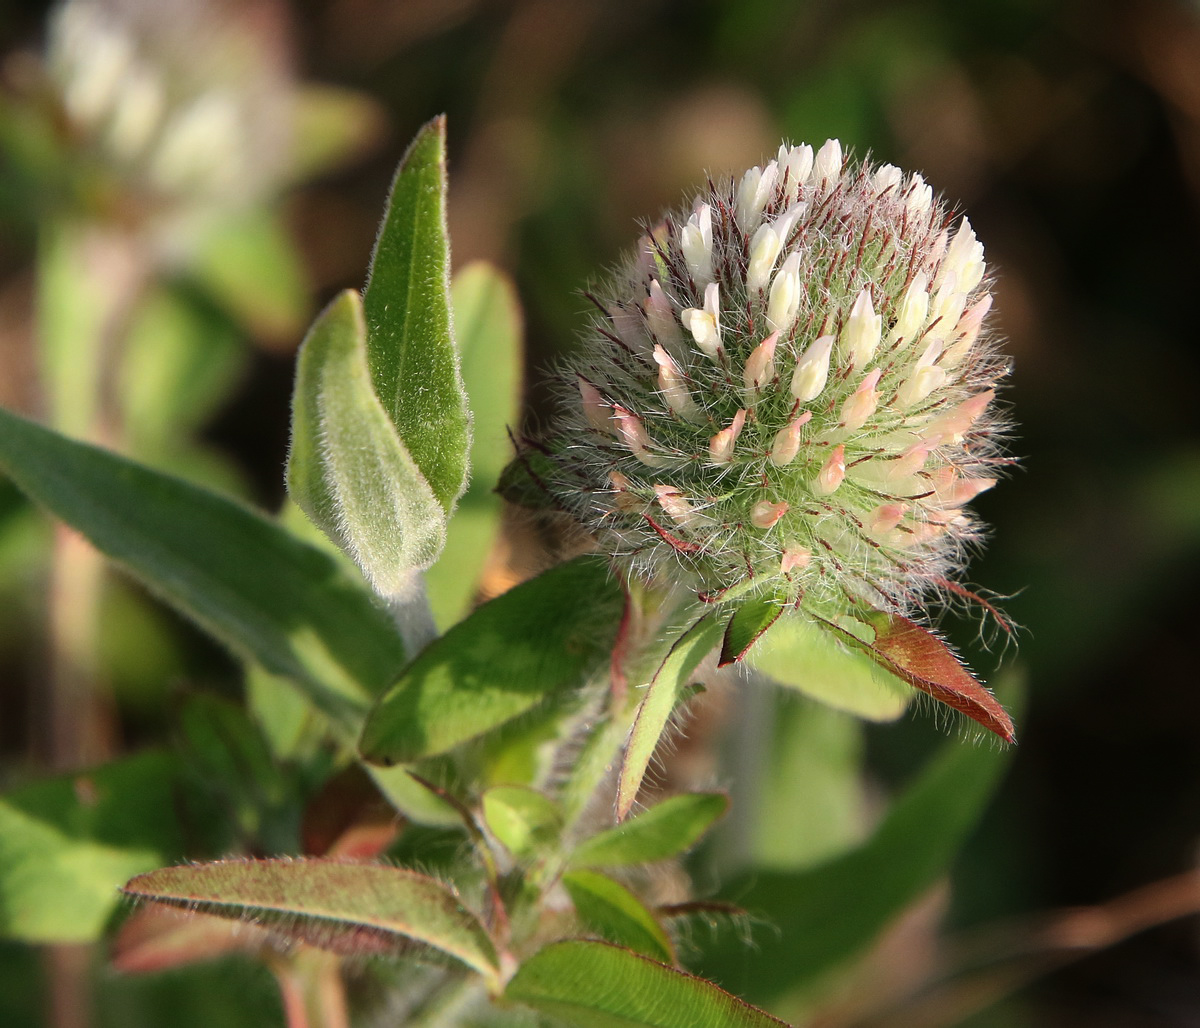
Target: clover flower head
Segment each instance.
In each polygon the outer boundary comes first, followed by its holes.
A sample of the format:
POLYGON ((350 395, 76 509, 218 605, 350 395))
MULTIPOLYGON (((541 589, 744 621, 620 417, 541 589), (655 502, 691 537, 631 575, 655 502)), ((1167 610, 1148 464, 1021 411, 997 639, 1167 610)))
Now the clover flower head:
POLYGON ((965 505, 996 481, 1004 424, 995 409, 996 387, 1009 368, 992 344, 986 323, 991 305, 984 251, 966 217, 955 217, 919 174, 849 160, 835 139, 818 148, 784 145, 772 161, 707 190, 649 231, 605 288, 591 295, 598 309, 581 348, 563 368, 561 412, 548 438, 547 490, 632 574, 673 576, 713 600, 747 594, 776 599, 826 621, 861 608, 911 614, 949 583, 981 531, 965 505))
POLYGON ((228 204, 253 200, 282 175, 287 160, 291 119, 290 69, 275 39, 281 32, 269 4, 238 13, 210 0, 65 0, 51 13, 45 63, 65 121, 80 150, 162 204, 228 204))

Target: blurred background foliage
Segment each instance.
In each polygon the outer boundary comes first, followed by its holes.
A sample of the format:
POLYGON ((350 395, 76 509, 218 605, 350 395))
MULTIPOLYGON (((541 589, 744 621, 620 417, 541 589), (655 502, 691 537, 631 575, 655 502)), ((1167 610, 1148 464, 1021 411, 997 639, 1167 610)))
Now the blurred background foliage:
MULTIPOLYGON (((229 234, 208 224, 182 256, 177 225, 167 229, 154 290, 140 298, 129 346, 131 373, 108 384, 121 396, 122 449, 275 509, 280 505, 293 354, 308 316, 340 288, 360 285, 389 179, 406 140, 435 112, 449 114, 454 264, 485 257, 512 273, 525 309, 529 425, 545 417, 541 368, 575 343, 588 308, 579 291, 635 240, 635 228, 704 181, 757 163, 784 139, 817 143, 834 134, 858 152, 917 171, 969 213, 998 276, 996 312, 1016 368, 1006 398, 1016 412, 1019 470, 976 504, 996 536, 970 570, 1021 627, 1014 643, 977 631, 978 617, 947 617, 941 627, 986 677, 1005 659, 1023 670, 1029 692, 1010 773, 951 876, 897 924, 817 1023, 828 1025, 1185 1026, 1200 1017, 1200 888, 1192 876, 1200 840, 1200 692, 1195 669, 1192 578, 1200 569, 1200 431, 1196 310, 1200 195, 1200 4, 1186 0, 855 0, 298 0, 288 5, 227 3, 218 12, 259 32, 254 85, 295 104, 297 81, 327 87, 304 111, 229 234), (152 342, 178 340, 167 360, 152 342)), ((834 853, 865 832, 885 793, 943 741, 927 713, 865 730, 842 713, 729 685, 717 689, 668 764, 673 780, 731 785, 741 821, 719 841, 726 866, 795 867, 834 853), (717 728, 733 708, 745 717, 722 741, 717 728)), ((43 417, 48 413, 34 338, 34 262, 65 209, 140 216, 81 160, 66 169, 34 125, 46 102, 30 63, 43 48, 46 4, 0 0, 0 48, 7 55, 0 182, 0 402, 43 417)), ((177 732, 179 704, 202 688, 235 698, 241 688, 233 666, 195 631, 121 581, 105 580, 99 637, 105 701, 83 710, 102 753, 126 752, 177 732)), ((0 483, 0 786, 20 785, 53 764, 41 694, 47 663, 41 639, 49 531, 11 487, 0 483)), ((271 1024, 277 1001, 265 972, 230 962, 143 981, 102 973, 95 1024, 213 1024, 271 1024)), ((31 948, 0 942, 0 1024, 83 1024, 45 999, 48 963, 31 948)), ((534 524, 516 517, 488 585, 495 590, 541 563, 534 524)))

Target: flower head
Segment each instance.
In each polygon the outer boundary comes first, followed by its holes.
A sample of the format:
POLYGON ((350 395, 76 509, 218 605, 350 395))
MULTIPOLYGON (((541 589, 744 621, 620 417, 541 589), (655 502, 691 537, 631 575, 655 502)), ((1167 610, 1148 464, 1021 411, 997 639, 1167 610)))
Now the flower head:
POLYGON ((859 607, 909 613, 947 582, 980 532, 964 505, 995 481, 1000 421, 991 403, 1007 365, 990 343, 985 320, 991 306, 983 249, 965 216, 956 220, 919 175, 849 161, 835 140, 818 149, 783 145, 775 159, 703 194, 648 233, 604 292, 582 350, 570 362, 546 486, 560 505, 591 529, 616 560, 638 575, 669 573, 710 597, 751 594, 775 599, 828 621, 859 607))

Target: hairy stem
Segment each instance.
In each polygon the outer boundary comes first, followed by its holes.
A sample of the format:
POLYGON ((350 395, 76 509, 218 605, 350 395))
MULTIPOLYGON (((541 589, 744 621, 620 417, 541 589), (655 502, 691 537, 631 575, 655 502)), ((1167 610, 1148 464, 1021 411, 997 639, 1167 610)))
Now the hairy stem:
POLYGON ((349 1028, 350 1023, 344 986, 341 975, 341 959, 335 955, 308 947, 302 947, 290 956, 274 956, 268 963, 279 985, 287 1028, 349 1028))
POLYGON ((412 659, 436 638, 438 634, 427 590, 423 573, 413 570, 404 589, 388 597, 388 606, 403 642, 408 659, 412 659))

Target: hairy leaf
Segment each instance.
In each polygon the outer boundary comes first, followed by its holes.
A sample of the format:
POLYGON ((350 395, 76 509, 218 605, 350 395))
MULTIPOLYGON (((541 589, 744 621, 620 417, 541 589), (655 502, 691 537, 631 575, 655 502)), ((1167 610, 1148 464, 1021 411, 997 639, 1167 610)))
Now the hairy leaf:
POLYGON ((297 84, 294 94, 293 127, 293 143, 286 171, 292 180, 297 181, 324 173, 361 154, 385 133, 387 126, 387 117, 380 103, 365 93, 323 84, 297 84))
POLYGON ((380 865, 316 859, 300 860, 274 859, 270 860, 235 860, 160 869, 134 878, 123 889, 126 895, 222 917, 252 920, 278 934, 341 953, 354 954, 402 952, 411 940, 451 955, 486 976, 494 977, 498 961, 492 940, 477 918, 462 906, 451 891, 435 879, 404 869, 380 865))
POLYGON ((505 996, 579 1028, 780 1028, 785 1023, 746 1004, 711 983, 618 947, 598 942, 571 940, 550 944, 526 961, 506 988, 505 996))
POLYGON ((546 483, 554 479, 556 472, 552 456, 533 445, 516 442, 517 454, 501 473, 496 487, 498 494, 510 503, 533 510, 554 509, 558 504, 546 483))
POLYGON ((622 594, 604 562, 590 557, 564 563, 488 602, 425 649, 376 705, 366 723, 360 744, 361 755, 375 763, 399 763, 436 755, 522 715, 550 697, 581 686, 609 655, 621 613, 622 594))
POLYGON ((481 798, 484 819, 490 832, 517 858, 528 857, 554 843, 562 824, 562 813, 557 804, 540 792, 527 787, 504 785, 488 789, 481 798))
POLYGON ((722 637, 724 627, 712 614, 703 617, 678 639, 652 678, 637 712, 618 781, 617 816, 623 820, 631 810, 653 754, 665 730, 680 693, 691 674, 722 637))
POLYGON ((779 618, 784 608, 772 599, 748 601, 739 606, 729 621, 723 639, 719 666, 726 666, 740 660, 750 648, 779 618))
POLYGON ((470 420, 451 326, 449 268, 450 264, 446 219, 445 117, 438 117, 422 128, 402 159, 395 176, 375 247, 363 300, 366 321, 368 362, 376 393, 399 436, 443 508, 449 513, 467 484, 470 420))
POLYGON ((236 215, 221 218, 206 227, 189 271, 222 307, 255 333, 280 343, 290 343, 301 330, 309 311, 310 288, 304 267, 280 215, 263 207, 237 210, 236 215))
POLYGON ((907 683, 897 678, 864 652, 860 645, 849 646, 837 635, 799 613, 788 613, 779 619, 746 656, 746 663, 786 687, 797 690, 835 708, 874 721, 891 721, 900 716, 910 703, 913 693, 907 683))
POLYGON ((569 862, 571 867, 629 866, 666 859, 681 854, 694 844, 729 807, 728 797, 721 793, 688 793, 670 797, 614 827, 600 832, 583 841, 572 854, 569 862))
POLYGON ((412 572, 429 567, 437 558, 445 542, 446 513, 373 390, 367 362, 366 331, 359 294, 346 289, 326 309, 311 328, 298 357, 288 469, 288 491, 308 516, 355 561, 377 592, 386 597, 401 596, 410 587, 412 572))
POLYGON ((240 949, 253 950, 266 941, 266 934, 255 925, 235 924, 225 919, 187 912, 154 904, 136 911, 123 921, 112 946, 111 962, 114 969, 125 974, 150 973, 211 960, 240 949))
POLYGON ((580 919, 586 927, 604 939, 668 964, 674 964, 674 952, 670 940, 656 918, 628 888, 608 876, 589 870, 576 870, 565 874, 562 880, 580 919))
POLYGON ((866 644, 844 628, 831 622, 826 622, 830 629, 852 645, 860 648, 895 676, 975 721, 1009 744, 1015 739, 1013 722, 1003 707, 987 689, 975 679, 946 645, 932 633, 900 615, 878 612, 869 622, 875 633, 874 643, 866 644))
POLYGON ((899 615, 889 613, 874 620, 877 633, 873 649, 880 656, 886 668, 916 688, 969 717, 1008 743, 1016 741, 1013 721, 993 694, 977 681, 943 642, 926 629, 899 615))
POLYGON ((0 409, 0 466, 30 497, 86 536, 96 547, 173 606, 197 621, 242 658, 257 660, 270 671, 296 680, 323 711, 347 728, 356 725, 370 698, 390 681, 403 660, 403 647, 388 617, 331 556, 300 541, 261 516, 228 499, 91 446, 80 444, 0 409))

